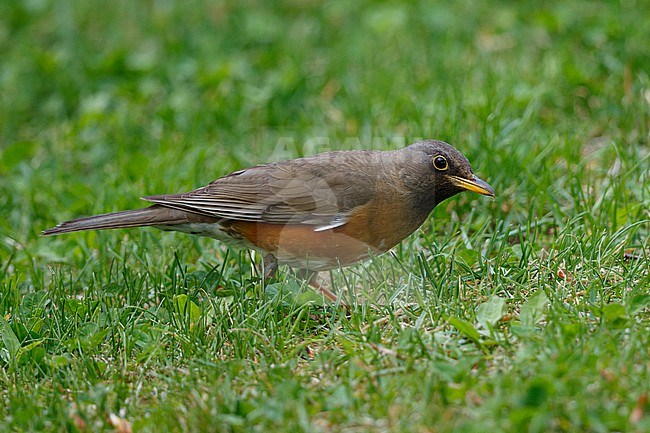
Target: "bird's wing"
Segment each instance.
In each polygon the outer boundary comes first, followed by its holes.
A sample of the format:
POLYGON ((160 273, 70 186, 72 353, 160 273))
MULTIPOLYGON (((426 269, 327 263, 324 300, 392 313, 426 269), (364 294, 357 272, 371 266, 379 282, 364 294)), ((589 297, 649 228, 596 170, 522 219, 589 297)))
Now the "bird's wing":
POLYGON ((304 159, 264 165, 238 171, 218 179, 206 186, 187 193, 146 197, 145 200, 166 206, 200 214, 235 220, 281 224, 300 224, 313 225, 317 231, 324 230, 344 225, 353 209, 366 204, 375 194, 374 186, 369 177, 349 171, 349 167, 337 166, 323 166, 309 159, 304 159))

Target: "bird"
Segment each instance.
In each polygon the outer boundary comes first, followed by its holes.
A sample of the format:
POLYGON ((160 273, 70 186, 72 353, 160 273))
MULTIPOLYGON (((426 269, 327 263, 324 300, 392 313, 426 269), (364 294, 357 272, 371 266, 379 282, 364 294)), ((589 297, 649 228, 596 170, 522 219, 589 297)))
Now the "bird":
POLYGON ((475 175, 467 158, 453 146, 443 141, 427 139, 419 141, 396 150, 344 150, 327 152, 295 159, 268 163, 238 170, 217 179, 205 186, 185 193, 147 196, 142 199, 152 204, 148 207, 86 217, 66 221, 43 231, 40 235, 47 236, 87 230, 116 229, 150 226, 157 228, 213 238, 233 246, 256 250, 263 255, 263 276, 268 279, 275 276, 279 265, 286 265, 299 271, 327 298, 335 301, 338 297, 326 287, 315 283, 318 272, 351 265, 388 251, 419 228, 438 204, 464 190, 494 197, 496 192, 489 184, 475 175))

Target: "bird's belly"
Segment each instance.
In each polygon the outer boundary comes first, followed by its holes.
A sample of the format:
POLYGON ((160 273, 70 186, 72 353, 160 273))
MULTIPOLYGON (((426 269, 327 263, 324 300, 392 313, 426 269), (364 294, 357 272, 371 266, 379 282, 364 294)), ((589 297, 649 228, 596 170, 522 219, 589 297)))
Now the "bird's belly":
POLYGON ((358 236, 349 235, 342 227, 321 231, 314 231, 314 227, 309 225, 283 225, 263 223, 236 222, 231 228, 238 232, 241 236, 260 250, 274 255, 279 262, 290 266, 317 271, 331 269, 341 266, 345 266, 365 260, 388 249, 380 249, 369 244, 358 236))
POLYGON ((349 265, 369 259, 371 256, 381 254, 395 245, 402 238, 394 239, 384 238, 383 236, 370 238, 366 230, 351 230, 349 225, 321 231, 314 231, 315 226, 298 224, 283 225, 277 224, 224 220, 218 223, 188 223, 156 227, 163 230, 172 230, 212 238, 237 247, 255 249, 264 254, 273 254, 279 263, 294 267, 316 271, 326 270, 349 265))
POLYGON ((382 252, 349 235, 331 230, 315 232, 313 227, 297 225, 282 225, 258 223, 228 222, 224 221, 224 224, 214 223, 190 223, 156 227, 162 230, 171 230, 201 236, 213 238, 233 246, 255 249, 265 254, 272 253, 279 263, 295 267, 317 271, 331 269, 356 263, 367 259, 372 255, 382 252))

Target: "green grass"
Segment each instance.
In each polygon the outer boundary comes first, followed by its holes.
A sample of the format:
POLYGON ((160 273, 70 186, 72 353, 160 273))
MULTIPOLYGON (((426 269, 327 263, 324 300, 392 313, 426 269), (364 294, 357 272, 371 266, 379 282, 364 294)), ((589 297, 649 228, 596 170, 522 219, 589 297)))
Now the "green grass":
POLYGON ((0 431, 116 431, 116 416, 131 423, 134 431, 402 431, 406 432, 565 431, 650 431, 650 356, 650 50, 647 1, 595 2, 326 2, 119 2, 45 1, 2 1, 0 8, 0 431), (140 196, 191 190, 239 167, 333 149, 398 147, 424 136, 452 142, 468 156, 478 174, 496 187, 496 200, 464 193, 440 205, 422 228, 390 253, 331 275, 332 285, 352 304, 351 314, 323 303, 283 268, 279 278, 264 289, 250 255, 209 240, 146 229, 39 238, 39 231, 72 217, 142 206, 140 196))

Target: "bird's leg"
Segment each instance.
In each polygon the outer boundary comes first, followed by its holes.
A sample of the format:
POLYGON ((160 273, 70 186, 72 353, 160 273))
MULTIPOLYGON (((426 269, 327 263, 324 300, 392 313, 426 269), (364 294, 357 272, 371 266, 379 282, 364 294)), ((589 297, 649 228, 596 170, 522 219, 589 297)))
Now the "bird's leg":
POLYGON ((268 254, 263 257, 263 274, 264 280, 268 280, 274 277, 276 273, 278 268, 278 264, 277 260, 273 254, 268 254))
POLYGON ((303 279, 307 280, 309 285, 318 292, 328 299, 333 302, 339 302, 343 306, 347 307, 345 303, 337 297, 338 296, 326 287, 317 281, 318 272, 313 271, 306 269, 300 269, 299 274, 303 279))
MULTIPOLYGON (((307 280, 309 285, 318 292, 319 292, 326 298, 333 302, 337 302, 341 305, 347 308, 347 304, 338 298, 336 294, 323 285, 318 282, 317 279, 318 272, 313 271, 306 269, 299 269, 298 274, 302 279, 307 280)), ((263 276, 265 281, 274 277, 278 268, 278 263, 276 257, 272 254, 266 254, 263 259, 263 276)))

